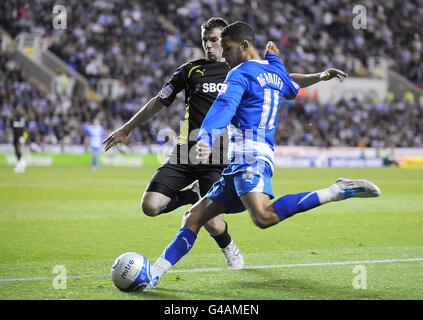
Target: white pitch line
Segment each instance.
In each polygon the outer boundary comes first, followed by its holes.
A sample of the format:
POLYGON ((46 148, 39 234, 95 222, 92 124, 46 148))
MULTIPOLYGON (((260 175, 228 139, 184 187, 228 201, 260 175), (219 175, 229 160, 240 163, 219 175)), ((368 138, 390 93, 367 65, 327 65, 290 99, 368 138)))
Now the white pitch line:
MULTIPOLYGON (((423 262, 423 258, 405 258, 403 259, 388 259, 374 260, 352 261, 330 262, 303 263, 299 264, 288 264, 266 265, 262 265, 246 266, 241 270, 269 269, 267 268, 281 268, 304 267, 333 266, 344 265, 378 264, 388 263, 411 262, 423 262)), ((194 269, 188 269, 172 270, 168 273, 194 273, 226 271, 241 271, 236 269, 220 268, 198 268, 194 269)), ((53 280, 55 276, 45 276, 43 277, 13 278, 0 278, 0 283, 11 282, 26 281, 49 280, 53 280)), ((67 276, 67 279, 75 279, 97 277, 103 277, 110 276, 110 274, 96 274, 94 275, 85 275, 67 276)))
MULTIPOLYGON (((423 258, 406 258, 404 259, 393 259, 373 260, 355 261, 333 262, 321 262, 313 263, 291 264, 263 265, 246 266, 241 270, 253 270, 257 269, 278 268, 303 267, 327 266, 346 265, 374 264, 387 263, 408 262, 412 262, 423 261, 423 258)), ((227 268, 204 268, 202 269, 190 269, 172 270, 169 272, 178 273, 196 273, 205 272, 224 271, 228 271, 232 269, 227 268)))

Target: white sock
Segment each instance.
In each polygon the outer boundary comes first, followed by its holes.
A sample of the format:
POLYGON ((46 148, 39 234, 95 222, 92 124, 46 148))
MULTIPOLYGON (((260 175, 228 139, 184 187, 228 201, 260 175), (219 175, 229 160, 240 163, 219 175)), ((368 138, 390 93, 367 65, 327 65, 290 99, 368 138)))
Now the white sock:
POLYGON ((156 277, 157 276, 160 278, 162 275, 170 270, 172 266, 170 262, 162 257, 159 257, 152 267, 151 265, 150 271, 152 278, 156 277))
POLYGON ((21 162, 21 168, 20 166, 21 172, 24 172, 26 168, 26 164, 25 160, 22 159, 21 162))
POLYGON ((342 200, 342 197, 340 193, 341 189, 337 184, 334 184, 328 188, 323 189, 315 191, 318 197, 321 204, 327 203, 333 201, 337 201, 342 200))

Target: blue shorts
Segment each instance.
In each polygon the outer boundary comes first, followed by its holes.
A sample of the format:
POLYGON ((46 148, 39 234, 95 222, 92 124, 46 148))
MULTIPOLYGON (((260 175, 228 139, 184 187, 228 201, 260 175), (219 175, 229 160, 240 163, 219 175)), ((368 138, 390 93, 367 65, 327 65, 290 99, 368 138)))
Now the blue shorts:
POLYGON ((241 171, 229 174, 224 173, 219 180, 215 182, 207 194, 206 197, 224 208, 224 213, 238 213, 243 211, 246 209, 240 199, 240 196, 249 192, 259 192, 267 194, 273 199, 274 197, 271 183, 272 171, 269 165, 264 161, 259 161, 246 167, 241 171))

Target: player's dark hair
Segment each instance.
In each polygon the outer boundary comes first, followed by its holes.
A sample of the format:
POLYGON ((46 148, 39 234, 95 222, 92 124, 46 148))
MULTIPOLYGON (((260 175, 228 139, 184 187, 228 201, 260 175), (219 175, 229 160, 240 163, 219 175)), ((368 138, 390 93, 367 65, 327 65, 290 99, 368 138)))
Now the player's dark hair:
POLYGON ((252 27, 246 23, 244 22, 238 21, 231 24, 224 28, 221 34, 221 37, 229 36, 230 39, 235 42, 240 43, 245 40, 249 42, 254 45, 255 43, 255 33, 252 27))
POLYGON ((221 18, 217 17, 213 17, 209 19, 201 25, 201 29, 204 30, 210 31, 214 29, 214 28, 218 28, 223 29, 228 26, 228 22, 225 20, 221 18))

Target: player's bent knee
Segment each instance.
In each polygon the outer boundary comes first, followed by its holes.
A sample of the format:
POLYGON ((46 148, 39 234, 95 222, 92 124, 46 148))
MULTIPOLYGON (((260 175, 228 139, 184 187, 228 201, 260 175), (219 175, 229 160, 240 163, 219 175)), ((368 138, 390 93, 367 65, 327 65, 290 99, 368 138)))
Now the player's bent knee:
POLYGON ((148 200, 144 198, 141 200, 141 204, 140 208, 142 213, 148 216, 153 217, 161 214, 165 207, 166 206, 160 206, 151 201, 148 200))
POLYGON ((161 214, 166 208, 169 203, 170 200, 171 199, 161 194, 154 192, 146 192, 142 197, 140 205, 140 209, 142 213, 148 216, 153 217, 161 214))
POLYGON ((141 205, 140 212, 148 216, 153 217, 159 215, 159 213, 160 213, 158 208, 144 202, 142 202, 141 205))

